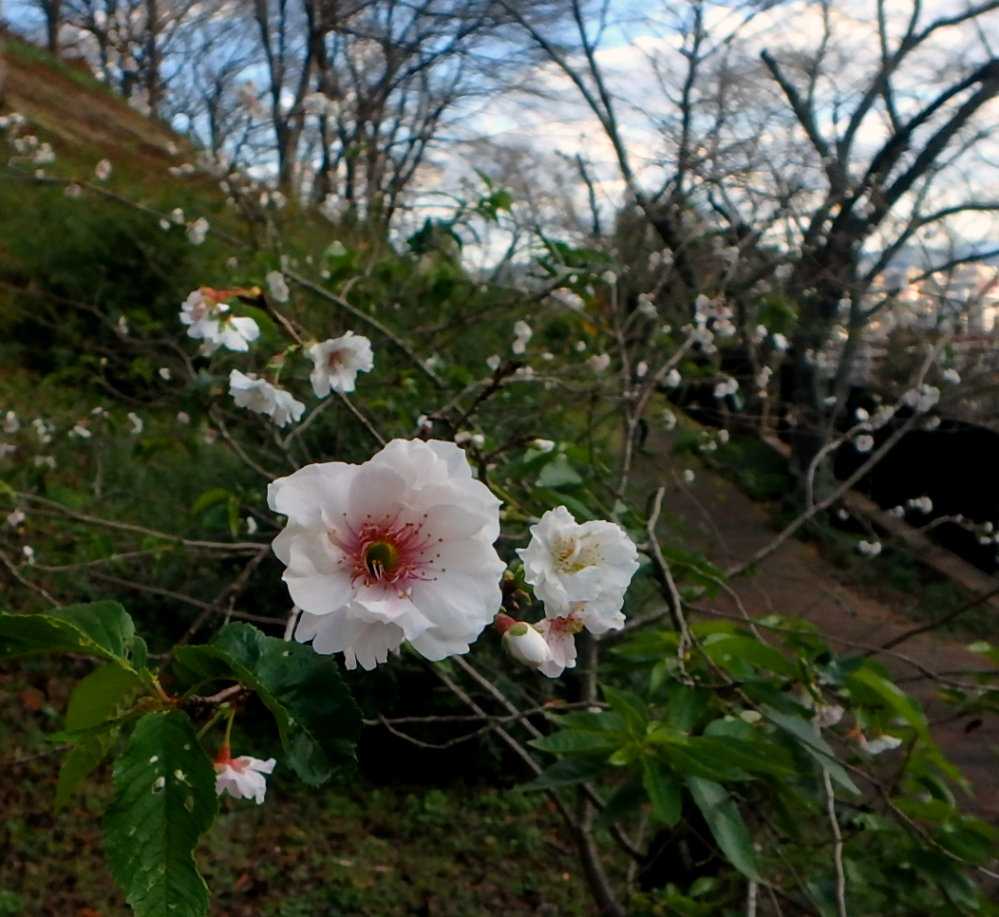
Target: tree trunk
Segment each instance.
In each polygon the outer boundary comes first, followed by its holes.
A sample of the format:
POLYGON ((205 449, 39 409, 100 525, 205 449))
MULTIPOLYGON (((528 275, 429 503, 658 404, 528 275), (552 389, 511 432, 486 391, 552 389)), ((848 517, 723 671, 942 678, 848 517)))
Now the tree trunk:
POLYGON ((155 118, 159 117, 162 104, 161 65, 161 51, 158 44, 158 37, 160 28, 158 0, 146 0, 147 12, 145 43, 145 86, 150 115, 155 118))
POLYGON ((59 37, 62 15, 62 0, 44 0, 43 9, 46 21, 46 34, 47 48, 50 53, 57 56, 60 51, 60 44, 59 37))

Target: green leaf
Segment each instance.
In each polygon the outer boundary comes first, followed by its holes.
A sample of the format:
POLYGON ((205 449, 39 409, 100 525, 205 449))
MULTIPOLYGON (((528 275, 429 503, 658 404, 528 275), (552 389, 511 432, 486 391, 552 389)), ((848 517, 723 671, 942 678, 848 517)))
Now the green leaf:
POLYGON ((679 683, 671 683, 667 689, 668 697, 665 719, 670 726, 682 732, 689 733, 696 725, 703 715, 710 699, 710 693, 702 688, 693 687, 679 683))
POLYGON ((724 787, 717 783, 695 777, 688 777, 686 783, 693 799, 703 815, 716 842, 733 866, 750 879, 760 878, 751 836, 734 801, 724 787))
POLYGON ((719 634, 710 635, 701 642, 706 655, 719 665, 728 670, 741 675, 751 674, 751 670, 747 670, 748 665, 792 678, 795 674, 795 667, 779 651, 753 638, 736 634, 719 634))
POLYGON ((352 758, 360 729, 360 713, 333 660, 317 654, 307 646, 269 637, 248 624, 230 624, 221 630, 210 645, 179 647, 174 655, 177 675, 194 689, 210 681, 235 680, 255 692, 274 717, 289 764, 302 780, 311 785, 321 784, 331 776, 333 762, 352 758))
POLYGON ((110 750, 117 731, 116 726, 96 733, 92 730, 116 716, 141 689, 141 682, 135 674, 115 664, 110 664, 95 670, 79 682, 71 695, 66 718, 67 731, 88 731, 68 753, 61 767, 56 790, 55 807, 57 812, 67 804, 82 782, 101 762, 110 750))
POLYGON ((536 481, 537 487, 560 489, 558 488, 578 486, 583 483, 583 479, 570 464, 566 456, 561 453, 543 468, 536 481))
POLYGON ((124 668, 132 668, 127 658, 135 633, 132 620, 121 605, 112 601, 100 601, 95 603, 69 606, 44 614, 20 615, 0 613, 0 658, 52 652, 68 652, 79 653, 116 662, 124 668))
POLYGON ((58 778, 54 805, 55 811, 60 811, 68 804, 83 782, 104 759, 113 745, 114 733, 104 733, 99 735, 83 737, 67 754, 61 765, 58 778))
POLYGON ((926 718, 915 702, 893 683, 873 669, 866 666, 851 673, 845 680, 851 696, 858 704, 884 706, 895 715, 900 717, 912 726, 922 738, 929 739, 929 733, 926 718))
POLYGON ((860 795, 860 791, 835 756, 831 748, 815 727, 803 718, 790 714, 786 714, 768 706, 761 706, 761 712, 764 717, 796 740, 799 746, 823 768, 827 770, 832 780, 856 795, 860 795))
POLYGON ((609 754, 620 746, 620 738, 610 733, 602 733, 578 731, 565 729, 542 737, 531 740, 528 744, 540 750, 560 755, 567 754, 609 754))
POLYGON ((633 693, 613 688, 605 685, 602 689, 605 698, 614 712, 622 718, 632 735, 644 735, 648 722, 648 708, 646 703, 633 693))
POLYGON ((84 730, 98 725, 114 717, 142 686, 136 674, 115 664, 109 664, 96 669, 80 681, 71 694, 66 716, 66 726, 68 730, 84 730))
POLYGON ((595 821, 595 827, 604 828, 628 818, 634 813, 640 811, 648 797, 640 780, 635 778, 627 780, 618 786, 606 800, 603 809, 595 821))
POLYGON ((557 761, 534 779, 520 788, 524 791, 531 791, 544 790, 570 785, 591 780, 595 778, 606 769, 606 764, 602 761, 591 758, 566 758, 557 761))
POLYGON ((684 742, 666 744, 663 754, 673 769, 682 775, 716 781, 743 781, 752 779, 752 775, 729 761, 719 756, 717 743, 697 736, 684 742))
POLYGON ((200 745, 189 718, 179 711, 147 714, 138 723, 114 769, 116 796, 104 820, 106 850, 111 870, 137 917, 200 917, 208 912, 209 891, 196 866, 193 853, 200 837, 210 827, 217 810, 213 766, 200 745))
POLYGON ((228 501, 232 496, 230 491, 221 487, 216 487, 203 492, 196 499, 192 505, 191 510, 192 515, 196 516, 200 515, 213 506, 228 501))
POLYGON ((678 823, 682 810, 682 790, 680 784, 663 768, 653 760, 643 759, 642 782, 651 804, 654 817, 663 824, 672 827, 678 823))

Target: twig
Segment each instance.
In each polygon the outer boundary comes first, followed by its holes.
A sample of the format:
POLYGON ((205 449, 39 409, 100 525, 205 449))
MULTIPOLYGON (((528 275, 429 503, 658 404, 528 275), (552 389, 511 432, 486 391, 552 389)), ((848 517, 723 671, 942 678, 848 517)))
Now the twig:
POLYGON ((843 839, 837 816, 835 805, 835 796, 831 781, 829 770, 823 766, 822 773, 827 805, 827 813, 835 841, 834 850, 834 861, 836 873, 836 896, 838 917, 848 917, 846 902, 846 882, 843 859, 843 839))
POLYGON ((58 607, 61 603, 56 600, 48 591, 38 584, 31 581, 22 575, 17 567, 8 557, 5 552, 0 552, 0 560, 14 579, 26 588, 39 594, 53 606, 58 607))
POLYGON ((655 493, 652 510, 648 518, 646 529, 649 540, 649 547, 658 572, 661 584, 664 588, 668 611, 674 627, 679 636, 677 655, 680 671, 685 673, 684 657, 691 644, 691 638, 683 612, 681 597, 659 543, 656 529, 666 488, 661 485, 655 493))
POLYGON ((249 551, 258 552, 262 546, 257 542, 234 542, 228 543, 188 539, 168 533, 133 524, 100 518, 76 511, 48 499, 30 493, 18 492, 14 495, 19 499, 27 500, 47 507, 69 517, 85 523, 156 538, 186 547, 207 550, 221 550, 237 553, 249 551))
POLYGON ((443 381, 428 367, 424 363, 407 344, 385 325, 377 319, 354 306, 345 299, 333 293, 294 271, 284 271, 285 275, 301 287, 331 302, 335 303, 354 317, 375 329, 390 341, 436 385, 440 388, 444 387, 443 381))
POLYGON ((878 650, 871 650, 863 655, 868 656, 881 651, 889 650, 918 635, 935 629, 949 623, 968 611, 999 594, 999 585, 991 590, 971 599, 958 608, 928 622, 908 630, 884 643, 878 650))

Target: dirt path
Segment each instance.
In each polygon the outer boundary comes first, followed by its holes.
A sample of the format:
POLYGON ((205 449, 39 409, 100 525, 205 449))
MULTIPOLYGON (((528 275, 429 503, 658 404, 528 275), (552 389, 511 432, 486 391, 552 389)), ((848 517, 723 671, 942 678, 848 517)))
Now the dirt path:
MULTIPOLYGON (((762 616, 772 613, 800 616, 816 624, 834 647, 849 650, 851 643, 877 647, 920 623, 892 610, 887 604, 841 582, 843 574, 822 558, 814 546, 791 538, 759 565, 756 573, 735 579, 730 584, 751 616, 762 616)), ((669 486, 664 507, 687 538, 686 547, 700 551, 723 569, 747 558, 772 540, 776 532, 769 520, 766 507, 749 499, 733 483, 700 467, 691 486, 676 484, 684 464, 671 458, 669 440, 665 437, 658 441, 651 437, 647 449, 658 458, 641 456, 635 468, 640 488, 653 488, 658 482, 669 486)), ((987 715, 969 736, 970 718, 946 721, 952 709, 939 702, 932 679, 906 682, 904 687, 922 702, 932 723, 934 735, 950 758, 957 763, 975 788, 974 809, 995 823, 999 823, 999 716, 987 715)), ((989 668, 988 662, 952 637, 929 634, 911 638, 896 649, 913 663, 894 657, 880 657, 896 678, 904 679, 921 674, 915 663, 934 673, 989 668)), ((737 602, 723 594, 712 600, 713 608, 738 615, 737 602)))

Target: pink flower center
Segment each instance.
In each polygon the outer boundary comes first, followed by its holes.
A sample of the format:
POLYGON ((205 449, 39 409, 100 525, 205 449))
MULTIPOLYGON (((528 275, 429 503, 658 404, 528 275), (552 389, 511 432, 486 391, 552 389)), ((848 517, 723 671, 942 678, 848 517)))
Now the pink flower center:
POLYGON ((345 521, 346 537, 333 530, 328 531, 331 541, 343 551, 350 565, 354 584, 390 586, 402 590, 416 581, 431 581, 436 579, 435 565, 441 555, 432 549, 444 539, 432 537, 425 532, 424 518, 418 522, 400 522, 397 517, 386 517, 380 520, 368 519, 356 530, 345 521))

